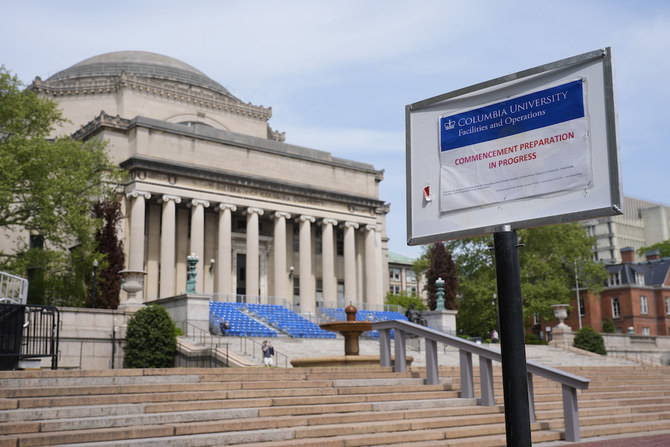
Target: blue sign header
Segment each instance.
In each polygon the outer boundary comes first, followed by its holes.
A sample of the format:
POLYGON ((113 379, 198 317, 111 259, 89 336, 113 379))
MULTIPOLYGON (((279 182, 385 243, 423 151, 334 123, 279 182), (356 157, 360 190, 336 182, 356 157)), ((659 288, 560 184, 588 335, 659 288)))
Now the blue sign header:
POLYGON ((581 79, 572 82, 497 103, 458 114, 440 118, 440 148, 441 152, 497 139, 584 117, 583 83, 581 79))

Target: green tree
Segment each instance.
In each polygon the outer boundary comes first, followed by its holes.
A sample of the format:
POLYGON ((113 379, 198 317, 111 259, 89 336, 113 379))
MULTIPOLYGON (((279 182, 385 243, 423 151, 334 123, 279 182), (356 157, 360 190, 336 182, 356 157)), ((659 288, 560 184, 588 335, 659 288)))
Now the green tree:
POLYGON ((414 304, 415 309, 420 311, 428 309, 427 308, 423 301, 418 297, 414 294, 408 295, 404 292, 399 294, 395 294, 388 292, 385 300, 385 304, 392 305, 396 305, 401 307, 407 310, 411 304, 414 304))
POLYGON ((659 253, 661 258, 670 257, 670 240, 666 240, 655 244, 645 247, 641 247, 638 251, 639 256, 644 256, 647 252, 657 250, 659 253))
POLYGON ((492 248, 492 238, 487 236, 473 238, 448 241, 447 247, 453 254, 455 262, 458 266, 460 300, 458 304, 457 325, 458 333, 477 337, 488 338, 491 330, 498 327, 497 320, 495 267, 492 248))
POLYGON ((86 142, 76 141, 68 137, 50 138, 65 121, 56 103, 23 88, 21 82, 2 66, 0 70, 0 174, 0 229, 19 235, 15 246, 9 252, 0 252, 0 269, 20 275, 30 274, 31 280, 31 301, 63 305, 83 305, 87 294, 84 279, 91 274, 95 248, 94 235, 101 222, 91 215, 92 206, 101 198, 109 195, 119 172, 105 153, 105 142, 97 139, 86 142))
POLYGON ((98 270, 96 289, 96 308, 115 309, 119 306, 119 296, 121 288, 121 278, 118 272, 124 269, 125 258, 122 241, 118 239, 118 227, 123 216, 121 210, 121 201, 108 199, 99 202, 94 205, 93 212, 96 218, 102 220, 102 225, 96 233, 95 239, 97 243, 97 252, 104 256, 98 270))
POLYGON ((444 289, 444 307, 447 309, 456 309, 457 305, 456 300, 458 285, 458 275, 456 267, 451 255, 446 249, 444 243, 440 242, 436 242, 428 247, 425 255, 429 261, 429 266, 425 272, 426 283, 423 288, 427 293, 428 306, 431 310, 435 310, 437 306, 437 289, 435 282, 438 278, 442 278, 445 282, 444 289))
MULTIPOLYGON (((576 222, 521 230, 518 231, 519 242, 523 244, 519 249, 522 295, 525 316, 530 316, 536 313, 549 320, 554 317, 549 305, 570 302, 574 295, 576 265, 580 287, 585 287, 592 293, 599 294, 608 275, 603 265, 592 260, 590 251, 593 244, 593 238, 588 237, 584 228, 576 222)), ((496 326, 496 311, 493 297, 497 289, 495 275, 495 263, 492 236, 483 236, 478 238, 462 239, 447 242, 447 247, 453 254, 459 273, 459 289, 461 296, 457 321, 459 332, 470 335, 483 336, 496 326)))
POLYGON ((128 322, 126 338, 124 349, 124 368, 168 368, 174 366, 177 338, 177 329, 166 309, 157 305, 150 305, 137 311, 128 322))
POLYGON ((522 296, 525 316, 539 314, 544 320, 553 319, 551 304, 570 303, 574 296, 575 270, 580 287, 585 287, 589 292, 597 295, 601 292, 608 274, 603 264, 592 260, 591 249, 594 244, 594 239, 588 236, 583 226, 578 223, 567 223, 522 230, 518 232, 519 240, 524 246, 519 252, 521 272, 522 296))

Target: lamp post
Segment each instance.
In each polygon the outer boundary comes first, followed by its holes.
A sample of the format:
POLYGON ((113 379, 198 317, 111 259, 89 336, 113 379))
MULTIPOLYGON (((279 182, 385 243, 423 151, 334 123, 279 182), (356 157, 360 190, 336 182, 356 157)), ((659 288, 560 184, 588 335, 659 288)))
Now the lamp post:
POLYGON ((576 258, 574 262, 575 284, 576 297, 578 316, 579 328, 581 329, 582 328, 581 307, 581 306, 578 281, 577 268, 577 261, 576 258))
POLYGON ((96 308, 96 297, 97 275, 97 269, 99 264, 97 259, 94 259, 93 264, 93 277, 92 298, 92 308, 96 308))

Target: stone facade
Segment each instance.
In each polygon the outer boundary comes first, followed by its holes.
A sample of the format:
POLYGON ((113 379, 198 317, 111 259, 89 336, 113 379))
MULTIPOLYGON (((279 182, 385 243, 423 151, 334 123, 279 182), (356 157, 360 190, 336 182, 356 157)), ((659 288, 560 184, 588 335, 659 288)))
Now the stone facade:
POLYGON ((642 247, 649 246, 670 239, 670 207, 661 204, 628 197, 624 197, 624 215, 614 216, 587 220, 582 222, 587 230, 588 234, 596 239, 593 249, 593 260, 614 263, 621 263, 620 249, 627 247, 631 247, 636 251, 642 247))
POLYGON ((37 78, 29 88, 56 101, 72 124, 61 130, 83 140, 99 138, 109 141, 109 154, 129 175, 120 188, 125 200, 125 220, 121 231, 129 271, 146 271, 143 289, 138 294, 141 303, 183 294, 186 290, 187 255, 197 255, 195 293, 209 295, 221 300, 282 303, 303 313, 312 313, 320 306, 343 306, 351 302, 362 308, 378 309, 382 307, 388 270, 385 216, 390 206, 379 199, 379 182, 383 180, 383 172, 368 164, 337 158, 326 152, 287 144, 283 133, 272 130, 268 124, 272 109, 241 102, 223 87, 194 68, 166 56, 140 52, 120 52, 94 56, 44 80, 37 78))

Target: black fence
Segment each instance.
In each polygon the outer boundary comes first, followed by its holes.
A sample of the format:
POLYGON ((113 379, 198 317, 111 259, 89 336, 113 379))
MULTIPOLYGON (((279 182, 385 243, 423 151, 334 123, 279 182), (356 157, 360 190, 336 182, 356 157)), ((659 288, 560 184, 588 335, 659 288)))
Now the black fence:
POLYGON ((0 370, 11 370, 18 369, 21 360, 51 358, 51 369, 57 369, 58 357, 59 332, 60 318, 58 309, 52 306, 7 304, 0 304, 0 370))

